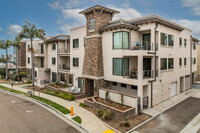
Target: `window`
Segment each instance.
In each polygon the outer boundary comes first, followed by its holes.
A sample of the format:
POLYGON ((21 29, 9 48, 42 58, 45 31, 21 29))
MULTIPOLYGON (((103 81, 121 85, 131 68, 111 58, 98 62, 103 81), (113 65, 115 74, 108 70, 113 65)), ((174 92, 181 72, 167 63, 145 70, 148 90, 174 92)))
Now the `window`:
POLYGON ((117 82, 112 82, 113 87, 114 86, 117 86, 117 82))
POLYGON ((52 58, 52 65, 55 65, 56 63, 56 59, 54 58, 52 58))
POLYGON ((196 58, 193 58, 193 64, 196 64, 196 58))
POLYGON ((73 75, 69 75, 69 84, 71 84, 72 86, 73 82, 73 75))
POLYGON ((35 71, 35 78, 37 78, 37 71, 35 71))
POLYGON ((125 76, 129 74, 129 58, 113 58, 113 75, 121 76, 125 76))
POLYGON ((28 45, 28 51, 30 49, 30 45, 28 45))
POLYGON ((167 44, 167 34, 163 33, 161 33, 161 45, 162 45, 166 46, 167 44))
POLYGON ((44 54, 44 46, 45 45, 41 44, 41 54, 44 54))
POLYGON ((131 85, 131 89, 133 89, 137 90, 137 86, 131 85))
POLYGON ((179 66, 182 66, 182 58, 179 58, 179 66))
POLYGON ((174 46, 174 36, 172 35, 168 35, 168 46, 174 46))
POLYGON ((128 86, 125 84, 121 84, 121 87, 126 88, 128 86))
POLYGON ((89 30, 95 30, 95 19, 90 19, 89 24, 89 30))
POLYGON ((187 61, 185 57, 184 59, 184 65, 186 66, 187 65, 187 61))
POLYGON ((60 76, 60 81, 65 82, 65 75, 61 73, 60 76))
POLYGON ((161 58, 161 70, 167 70, 167 58, 161 58))
POLYGON ((73 39, 73 48, 79 48, 79 39, 73 39))
POLYGON ((168 58, 168 69, 173 69, 174 67, 174 59, 172 58, 168 58))
POLYGON ((54 42, 52 45, 52 50, 56 50, 56 44, 54 42))
POLYGON ((30 57, 28 57, 28 64, 30 64, 30 57))
POLYGON ((86 37, 84 37, 84 48, 86 45, 86 37))
POLYGON ((184 39, 184 46, 188 45, 187 44, 187 41, 188 40, 184 39))
POLYGON ((113 49, 129 49, 129 34, 130 33, 121 31, 119 32, 114 32, 113 35, 113 49))
POLYGON ((42 56, 41 61, 41 67, 44 67, 44 58, 42 56))
POLYGON ((73 66, 78 67, 79 67, 79 58, 73 58, 73 66))
POLYGON ((179 45, 182 46, 182 38, 179 38, 179 45))
POLYGON ((193 50, 196 50, 196 45, 197 44, 193 43, 193 50))

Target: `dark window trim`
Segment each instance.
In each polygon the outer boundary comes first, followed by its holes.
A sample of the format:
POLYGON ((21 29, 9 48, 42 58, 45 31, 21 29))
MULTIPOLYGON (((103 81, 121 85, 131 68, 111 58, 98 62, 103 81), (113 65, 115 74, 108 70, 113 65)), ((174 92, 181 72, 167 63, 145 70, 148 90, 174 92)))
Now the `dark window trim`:
POLYGON ((127 31, 117 31, 115 32, 113 32, 113 36, 112 40, 113 44, 113 50, 125 49, 129 49, 129 45, 128 44, 128 48, 124 48, 123 45, 124 47, 123 42, 123 32, 127 32, 128 34, 128 43, 130 43, 130 41, 129 32, 127 31), (114 33, 118 33, 118 32, 122 32, 122 48, 114 48, 114 33))
POLYGON ((124 60, 123 59, 128 59, 128 67, 129 65, 129 58, 113 58, 113 64, 112 62, 113 67, 112 65, 113 73, 113 75, 118 76, 124 76, 123 66, 124 62, 123 63, 124 60), (122 59, 122 71, 122 75, 115 75, 114 72, 114 59, 122 59))
POLYGON ((79 67, 79 58, 75 57, 77 58, 73 58, 73 63, 72 61, 73 67, 79 67), (78 61, 77 66, 74 66, 74 59, 77 59, 78 61))
POLYGON ((77 38, 73 39, 73 40, 72 44, 73 42, 73 47, 74 49, 79 48, 79 38, 77 38), (74 40, 78 40, 78 47, 74 47, 74 40))

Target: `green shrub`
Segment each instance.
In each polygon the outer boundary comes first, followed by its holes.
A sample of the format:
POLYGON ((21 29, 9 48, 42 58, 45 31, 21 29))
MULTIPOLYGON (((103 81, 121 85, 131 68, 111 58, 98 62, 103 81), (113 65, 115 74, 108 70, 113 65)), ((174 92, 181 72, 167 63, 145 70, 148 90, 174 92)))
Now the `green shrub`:
POLYGON ((103 111, 102 110, 98 110, 98 115, 101 116, 103 115, 103 111))
POLYGON ((125 127, 130 127, 130 123, 126 121, 124 124, 125 127))
POLYGON ((83 108, 87 106, 83 103, 80 103, 79 106, 83 107, 83 108))
POLYGON ((51 90, 47 90, 43 92, 50 95, 56 96, 69 101, 75 100, 75 96, 70 94, 58 91, 51 90))
POLYGON ((30 80, 25 83, 26 84, 31 84, 33 82, 30 80))
POLYGON ((20 72, 21 77, 26 77, 27 73, 26 75, 26 72, 20 72))
POLYGON ((107 120, 110 119, 111 119, 111 111, 107 109, 107 110, 104 111, 102 118, 107 120))
POLYGON ((78 123, 81 124, 82 120, 79 116, 74 117, 72 119, 78 123))

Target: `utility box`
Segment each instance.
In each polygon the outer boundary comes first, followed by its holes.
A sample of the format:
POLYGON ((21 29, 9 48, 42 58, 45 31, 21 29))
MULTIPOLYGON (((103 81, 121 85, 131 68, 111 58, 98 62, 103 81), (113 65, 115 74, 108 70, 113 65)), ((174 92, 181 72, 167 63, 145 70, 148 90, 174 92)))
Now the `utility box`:
POLYGON ((32 91, 30 90, 28 90, 27 93, 28 96, 32 96, 32 91))

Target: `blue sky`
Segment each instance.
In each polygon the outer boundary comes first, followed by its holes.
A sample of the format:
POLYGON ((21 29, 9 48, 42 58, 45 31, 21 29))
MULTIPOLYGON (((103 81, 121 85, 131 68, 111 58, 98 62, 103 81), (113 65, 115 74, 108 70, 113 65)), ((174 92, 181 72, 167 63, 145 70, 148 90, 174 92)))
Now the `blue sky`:
MULTIPOLYGON (((1 0, 0 3, 1 6, 0 11, 1 20, 0 23, 0 40, 5 39, 14 39, 17 33, 21 30, 21 26, 23 25, 25 20, 29 21, 35 24, 39 28, 46 30, 46 34, 51 36, 59 34, 69 34, 69 29, 77 26, 85 24, 85 20, 83 16, 78 14, 78 12, 87 8, 98 4, 99 5, 106 6, 120 11, 120 14, 115 16, 114 19, 122 18, 129 19, 143 16, 152 14, 156 14, 180 24, 190 28, 193 30, 193 36, 200 39, 200 0, 1 0)), ((0 51, 0 55, 4 52, 0 51)), ((12 50, 9 51, 12 52, 12 50)))

